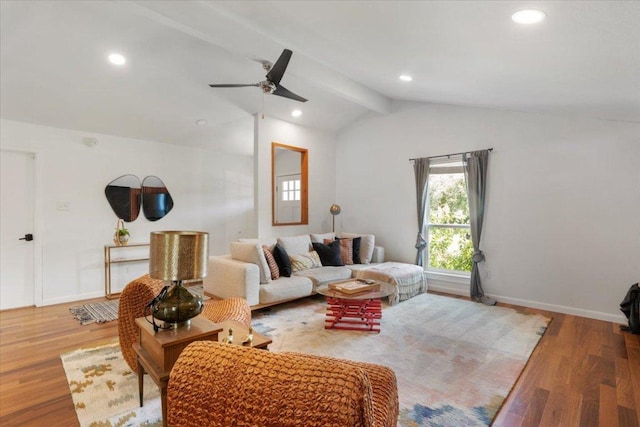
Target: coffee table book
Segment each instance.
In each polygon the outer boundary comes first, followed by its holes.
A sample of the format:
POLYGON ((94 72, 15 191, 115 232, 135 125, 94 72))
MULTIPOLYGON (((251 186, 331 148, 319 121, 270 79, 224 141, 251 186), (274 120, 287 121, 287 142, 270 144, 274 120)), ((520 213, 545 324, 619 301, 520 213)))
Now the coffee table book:
POLYGON ((375 283, 368 283, 356 280, 350 280, 341 282, 331 283, 327 286, 331 289, 347 295, 351 295, 380 289, 379 288, 379 284, 375 283))

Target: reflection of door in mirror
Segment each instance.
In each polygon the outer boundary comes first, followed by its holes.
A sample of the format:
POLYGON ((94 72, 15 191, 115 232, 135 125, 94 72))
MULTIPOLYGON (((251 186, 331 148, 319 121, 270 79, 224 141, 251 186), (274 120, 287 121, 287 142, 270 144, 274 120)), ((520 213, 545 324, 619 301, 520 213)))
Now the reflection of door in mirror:
POLYGON ((126 222, 132 222, 138 217, 140 209, 141 199, 141 184, 139 178, 134 175, 128 174, 120 177, 114 180, 107 185, 105 189, 105 194, 107 199, 115 214, 126 222))
POLYGON ((148 176, 144 178, 142 185, 142 206, 145 217, 150 221, 156 221, 162 218, 171 211, 173 204, 172 198, 168 190, 162 180, 155 176, 148 176))
POLYGON ((307 199, 307 159, 308 151, 302 148, 289 146, 277 143, 272 143, 272 203, 273 225, 308 224, 307 199))

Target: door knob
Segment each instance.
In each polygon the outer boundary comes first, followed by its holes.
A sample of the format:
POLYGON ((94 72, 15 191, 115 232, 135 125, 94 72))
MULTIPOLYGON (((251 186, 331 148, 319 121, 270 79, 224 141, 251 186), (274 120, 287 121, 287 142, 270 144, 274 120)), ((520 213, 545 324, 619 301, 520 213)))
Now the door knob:
POLYGON ((24 234, 26 235, 22 238, 19 238, 19 240, 21 240, 32 241, 33 239, 33 234, 28 233, 30 234, 24 234))

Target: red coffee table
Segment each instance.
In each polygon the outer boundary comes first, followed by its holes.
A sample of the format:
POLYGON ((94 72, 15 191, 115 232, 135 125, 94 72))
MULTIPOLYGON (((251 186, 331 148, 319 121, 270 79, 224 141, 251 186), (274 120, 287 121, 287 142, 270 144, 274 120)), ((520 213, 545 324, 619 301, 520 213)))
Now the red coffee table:
POLYGON ((325 329, 336 329, 362 331, 380 332, 380 321, 382 317, 382 308, 380 298, 387 296, 393 293, 395 286, 391 284, 378 281, 375 281, 378 289, 355 294, 346 294, 329 288, 329 286, 323 286, 317 289, 318 294, 326 296, 328 305, 326 314, 325 329))

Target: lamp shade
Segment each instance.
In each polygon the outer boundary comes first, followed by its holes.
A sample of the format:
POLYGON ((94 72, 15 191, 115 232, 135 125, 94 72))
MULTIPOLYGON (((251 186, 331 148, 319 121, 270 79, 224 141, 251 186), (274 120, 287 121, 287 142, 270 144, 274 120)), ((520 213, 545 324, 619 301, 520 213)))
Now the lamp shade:
POLYGON ((208 253, 208 233, 189 231, 158 231, 150 233, 150 256, 149 271, 150 277, 165 281, 178 281, 203 278, 207 275, 208 253))
POLYGON ((341 210, 340 206, 336 204, 332 204, 330 208, 330 213, 335 216, 336 215, 340 214, 341 210))

